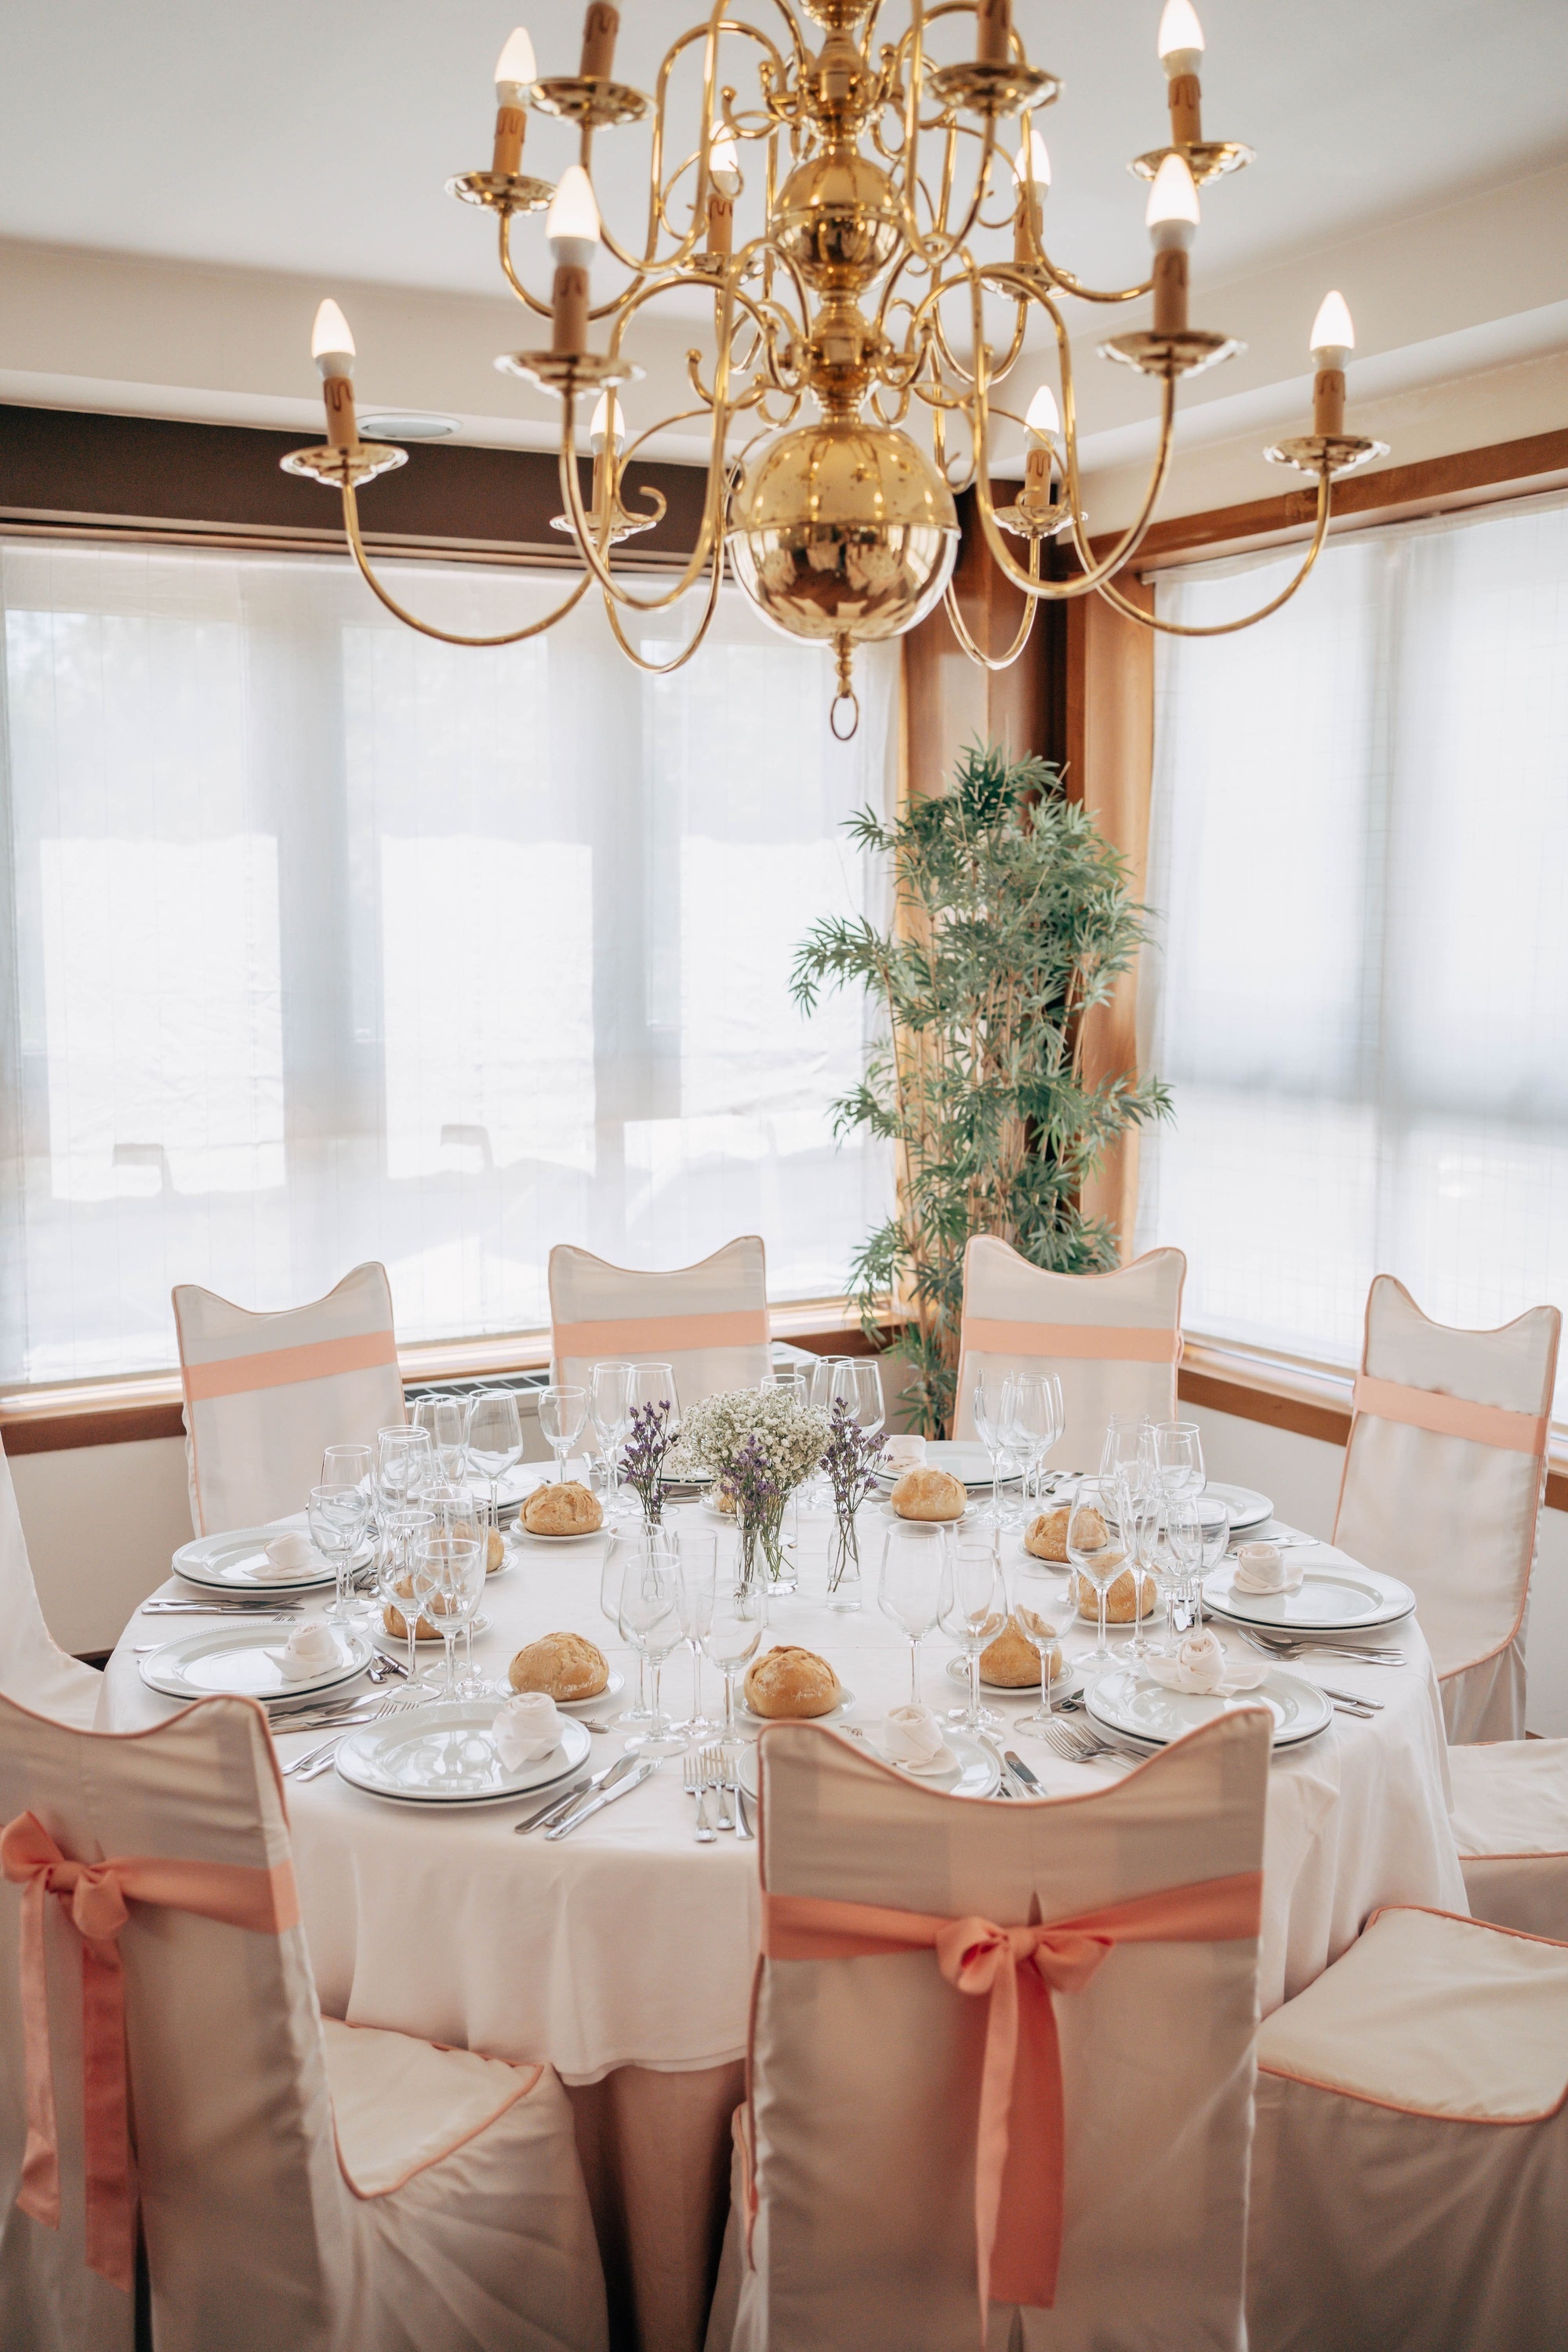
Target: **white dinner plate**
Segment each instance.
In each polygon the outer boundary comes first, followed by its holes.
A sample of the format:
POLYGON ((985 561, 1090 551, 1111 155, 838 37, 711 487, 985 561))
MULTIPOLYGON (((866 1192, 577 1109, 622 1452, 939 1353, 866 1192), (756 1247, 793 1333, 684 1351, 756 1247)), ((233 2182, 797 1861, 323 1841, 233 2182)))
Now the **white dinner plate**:
MULTIPOLYGON (((972 1441, 950 1441, 933 1440, 927 1443, 923 1463, 913 1466, 942 1470, 959 1479, 972 1493, 989 1492, 992 1483, 992 1465, 984 1446, 972 1441)), ((876 1472, 877 1480, 886 1492, 904 1472, 889 1467, 876 1472)), ((1002 1485, 1016 1484, 1016 1473, 1011 1480, 1004 1476, 1002 1485)))
POLYGON ((337 1665, 315 1675, 297 1678, 285 1675, 279 1657, 290 1632, 286 1624, 240 1626, 231 1623, 223 1628, 190 1634, 170 1643, 138 1661, 142 1680, 154 1691, 187 1701, 217 1693, 246 1696, 265 1702, 295 1698, 335 1687, 363 1674, 373 1654, 369 1640, 351 1629, 334 1629, 341 1653, 337 1665))
POLYGON ((1350 1633, 1385 1627, 1406 1618, 1416 1605, 1414 1591, 1399 1580, 1348 1562, 1306 1568, 1301 1586, 1297 1591, 1257 1595, 1235 1590, 1235 1564, 1226 1564, 1204 1581, 1204 1602, 1217 1614, 1237 1622, 1287 1632, 1350 1633))
POLYGON ((1229 1509, 1231 1532, 1235 1534, 1263 1525, 1274 1515, 1271 1499, 1256 1490, 1210 1480, 1205 1488, 1205 1493, 1226 1502, 1229 1509))
POLYGON ((626 1678, 620 1672, 611 1668, 605 1689, 587 1697, 574 1700, 557 1700, 556 1705, 564 1711, 573 1712, 587 1709, 595 1709, 616 1699, 626 1687, 626 1678))
POLYGON ((518 1545, 541 1545, 548 1547, 581 1546, 599 1541, 605 1532, 603 1524, 599 1528, 568 1533, 557 1533, 536 1531, 527 1528, 520 1518, 513 1525, 514 1538, 518 1545))
POLYGON ((936 1521, 907 1517, 894 1508, 890 1501, 883 1500, 871 1507, 874 1516, 888 1523, 900 1526, 942 1526, 951 1528, 973 1528, 981 1521, 983 1515, 979 1507, 972 1501, 957 1518, 936 1521))
POLYGON ((742 1701, 738 1701, 736 1709, 737 1717, 750 1727, 760 1728, 766 1723, 777 1720, 807 1720, 831 1725, 843 1717, 855 1703, 855 1693, 841 1685, 841 1696, 834 1707, 823 1715, 807 1718, 791 1718, 763 1717, 757 1715, 742 1701))
POLYGON ((1134 1666, 1111 1666, 1088 1685, 1085 1709, 1099 1725, 1148 1747, 1162 1747, 1226 1712, 1258 1704, 1267 1705, 1275 1717, 1274 1748, 1294 1747, 1321 1734, 1333 1719, 1331 1703, 1315 1685, 1281 1669, 1272 1669, 1258 1690, 1229 1696, 1177 1692, 1140 1675, 1134 1666))
POLYGON ((210 1590, 286 1594, 314 1590, 335 1583, 335 1570, 318 1553, 316 1567, 293 1570, 283 1576, 267 1572, 266 1547, 281 1533, 300 1531, 277 1522, 267 1526, 236 1529, 199 1538, 181 1547, 173 1556, 172 1568, 184 1581, 210 1590))
POLYGON ((498 1756, 490 1729, 500 1707, 496 1702, 482 1700, 426 1707, 364 1727, 340 1742, 335 1759, 338 1776, 365 1792, 394 1801, 432 1806, 493 1804, 515 1800, 569 1776, 585 1761, 593 1746, 587 1728, 567 1718, 558 1745, 542 1759, 508 1769, 498 1756))
MULTIPOLYGON (((993 1795, 1000 1785, 1000 1764, 994 1752, 971 1735, 954 1727, 945 1727, 947 1761, 938 1770, 904 1769, 910 1779, 949 1793, 977 1799, 993 1795)), ((754 1802, 758 1796, 758 1751, 753 1745, 742 1749, 739 1766, 740 1781, 754 1802)), ((885 1763, 874 1732, 868 1731, 866 1746, 885 1763)))
MULTIPOLYGON (((1052 1679, 1053 1699, 1058 1701, 1076 1695, 1083 1688, 1083 1674, 1072 1661, 1067 1661, 1061 1675, 1052 1679)), ((1041 1686, 1037 1677, 1032 1684, 1017 1685, 992 1684, 982 1675, 980 1684, 981 1691, 997 1696, 1038 1699, 1041 1686)), ((947 1676, 968 1692, 968 1669, 963 1657, 953 1657, 947 1663, 947 1676)))

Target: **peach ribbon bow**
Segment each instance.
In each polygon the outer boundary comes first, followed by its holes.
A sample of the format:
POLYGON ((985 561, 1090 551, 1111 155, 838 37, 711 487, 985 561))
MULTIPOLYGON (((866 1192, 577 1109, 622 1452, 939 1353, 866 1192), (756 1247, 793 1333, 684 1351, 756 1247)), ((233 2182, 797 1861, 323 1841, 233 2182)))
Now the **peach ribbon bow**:
POLYGON ((1065 1921, 1005 1927, 977 1916, 952 1918, 823 1898, 763 1894, 763 1951, 771 1959, 831 1959, 933 1949, 942 1974, 961 1992, 989 2001, 976 2135, 975 2217, 982 2335, 989 2300, 1047 2309, 1054 2304, 1063 2228, 1064 2129, 1061 2070, 1054 1995, 1084 1987, 1117 1943, 1142 1941, 1224 1941, 1258 1937, 1261 1915, 1260 1871, 1167 1888, 1065 1921))
POLYGON ((287 1860, 270 1869, 150 1856, 130 1856, 87 1864, 66 1856, 32 1811, 23 1811, 0 1830, 0 1866, 5 1878, 22 1886, 20 1965, 27 2128, 17 2206, 37 2222, 58 2229, 60 2217, 58 2144, 51 2063, 45 1949, 45 1897, 52 1892, 61 1900, 82 1940, 82 2058, 86 2265, 128 2293, 133 2288, 135 2232, 128 2107, 122 1968, 117 1939, 129 1916, 128 1899, 178 1908, 256 1932, 279 1933, 300 1921, 292 1866, 287 1860))

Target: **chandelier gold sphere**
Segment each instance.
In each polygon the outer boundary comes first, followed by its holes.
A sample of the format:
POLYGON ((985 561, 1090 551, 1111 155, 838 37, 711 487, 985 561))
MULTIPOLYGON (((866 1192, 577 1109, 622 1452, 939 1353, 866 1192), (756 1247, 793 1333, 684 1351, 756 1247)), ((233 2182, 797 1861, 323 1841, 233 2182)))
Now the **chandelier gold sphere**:
POLYGON ((1008 0, 777 0, 764 28, 733 17, 722 0, 669 47, 650 96, 614 78, 619 16, 610 0, 590 0, 577 74, 539 77, 531 41, 520 26, 500 53, 491 164, 448 181, 448 192, 494 216, 503 279, 550 336, 497 362, 560 399, 561 529, 574 543, 583 571, 560 605, 542 620, 491 639, 465 638, 417 620, 374 577, 359 529, 357 489, 403 456, 357 436, 353 338, 335 305, 325 306, 313 349, 322 376, 329 439, 282 462, 341 493, 349 547, 372 591, 403 621, 452 644, 504 644, 547 630, 596 585, 623 650, 643 668, 679 667, 702 644, 727 567, 765 619, 795 639, 833 647, 839 683, 832 720, 856 709, 850 674, 857 644, 902 635, 943 597, 960 646, 992 669, 1018 657, 1039 604, 1097 593, 1139 625, 1184 635, 1224 634, 1275 611, 1310 573, 1328 530, 1334 478, 1385 450, 1344 430, 1345 377, 1354 331, 1338 295, 1315 327, 1313 429, 1266 453, 1317 479, 1316 528, 1296 579, 1262 611, 1212 629, 1184 629, 1125 599, 1115 583, 1146 535, 1172 458, 1176 383, 1239 348, 1229 336, 1189 323, 1189 273, 1203 187, 1246 166, 1252 151, 1203 135, 1203 34, 1190 0, 1169 0, 1156 45, 1166 84, 1170 142, 1133 159, 1149 194, 1150 276, 1112 289, 1093 289, 1052 259, 1043 238, 1051 166, 1033 119, 1061 94, 1058 78, 1029 62, 1008 0), (616 548, 658 521, 663 501, 625 505, 622 473, 663 425, 594 425, 594 493, 585 504, 578 471, 588 402, 640 377, 628 344, 647 307, 677 290, 710 310, 707 350, 689 353, 689 379, 711 428, 702 517, 691 553, 664 587, 635 586, 616 548), (1100 346, 1159 386, 1158 447, 1147 493, 1132 526, 1098 551, 1088 541, 1068 304, 1131 305, 1152 298, 1152 321, 1100 346), (970 638, 950 585, 960 535, 953 494, 966 489, 993 562, 1025 595, 1024 621, 1007 653, 992 655, 970 638), (594 140, 651 127, 647 213, 640 249, 602 220, 592 178, 594 140), (657 664, 636 649, 618 615, 664 613, 696 592, 701 614, 683 648, 657 664), (521 168, 530 113, 575 127, 578 157, 555 186, 521 168), (1056 357, 1060 403, 1044 387, 1021 418, 997 398, 1030 350, 1030 331, 1056 357), (997 423, 1025 426, 1025 487, 1000 509, 992 499, 997 423), (548 290, 534 291, 513 253, 513 228, 547 210, 548 290), (694 103, 695 144, 676 137, 677 94, 694 103), (591 282, 609 266, 623 280, 606 301, 591 282), (1054 540, 1065 559, 1045 567, 1041 550, 1054 540))

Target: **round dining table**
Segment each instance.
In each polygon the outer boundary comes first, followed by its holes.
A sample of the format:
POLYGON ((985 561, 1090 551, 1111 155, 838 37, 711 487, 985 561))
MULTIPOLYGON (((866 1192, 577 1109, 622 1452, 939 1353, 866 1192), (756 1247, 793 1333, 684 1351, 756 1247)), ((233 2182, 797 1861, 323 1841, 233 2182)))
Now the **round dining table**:
MULTIPOLYGON (((760 1912, 756 1844, 730 1832, 700 1844, 679 1757, 558 1843, 515 1830, 539 1799, 452 1811, 377 1799, 331 1773, 285 1782, 301 1907, 323 2013, 516 2060, 548 2060, 568 2087, 605 2260, 616 2343, 651 2352, 697 2352, 729 2199, 729 2118, 740 2097, 760 1912)), ((1404 1654, 1402 1667, 1307 1654, 1289 1671, 1377 1703, 1368 1717, 1336 1711, 1321 1736, 1273 1758, 1267 1811, 1259 1999, 1264 2014, 1301 1990, 1346 1949, 1379 1905, 1418 1905, 1465 1914, 1468 1908, 1449 1820, 1445 1739, 1436 1675, 1416 1620, 1410 1617, 1384 1637, 1404 1654)), ((763 1644, 797 1643, 827 1657, 854 1699, 847 1718, 875 1735, 888 1709, 909 1699, 910 1643, 876 1604, 884 1507, 870 1502, 861 1512, 862 1605, 849 1613, 826 1606, 828 1518, 800 1512, 795 1550, 800 1590, 771 1598, 763 1644)), ((612 1717, 634 1691, 637 1665, 599 1611, 603 1538, 562 1544, 513 1532, 504 1570, 488 1580, 473 1662, 499 1684, 522 1644, 563 1629, 596 1641, 627 1687, 595 1712, 612 1717)), ((136 1614, 107 1666, 99 1727, 136 1730, 177 1711, 142 1677, 146 1643, 199 1628, 203 1621, 136 1614)), ((1068 1762, 1014 1725, 1038 1696, 985 1692, 1047 1798, 1108 1783, 1116 1767, 1068 1762)), ((955 1647, 938 1633, 920 1650, 921 1696, 935 1708, 962 1705, 965 1691, 948 1671, 955 1647)), ((1068 1661, 1093 1643, 1093 1627, 1068 1619, 1065 1583, 1026 1563, 1014 1535, 1009 1571, 1056 1599, 1068 1661)), ((682 1718, 691 1708, 693 1654, 682 1649, 664 1666, 665 1711, 682 1718)), ((672 1526, 715 1532, 715 1515, 698 1503, 668 1509, 672 1526)), ((593 1735, 593 1766, 612 1761, 627 1735, 621 1727, 593 1735)), ((722 1711, 721 1679, 704 1664, 700 1696, 709 1717, 722 1711)), ((284 1764, 324 1737, 274 1730, 284 1764)), ((173 1577, 163 1593, 193 1591, 173 1577)))

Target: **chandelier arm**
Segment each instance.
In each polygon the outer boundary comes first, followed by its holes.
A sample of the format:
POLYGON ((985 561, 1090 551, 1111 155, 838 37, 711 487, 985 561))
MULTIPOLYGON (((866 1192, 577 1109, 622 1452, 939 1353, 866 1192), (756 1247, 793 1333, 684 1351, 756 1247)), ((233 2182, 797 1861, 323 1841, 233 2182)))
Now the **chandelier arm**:
POLYGON ((516 630, 489 635, 472 636, 448 631, 421 620, 399 603, 374 576, 363 546, 358 518, 356 495, 353 485, 345 482, 342 488, 345 532, 358 571, 378 600, 397 619, 422 635, 448 645, 475 649, 489 649, 515 644, 541 635, 569 614, 581 600, 590 583, 590 574, 585 572, 564 601, 544 618, 516 630))
MULTIPOLYGON (((1038 608, 1037 600, 1026 598, 1024 615, 1011 647, 1005 656, 994 656, 984 654, 972 635, 963 619, 951 579, 944 591, 943 601, 952 630, 963 650, 972 662, 992 673, 998 673, 1013 667, 1021 655, 1029 638, 1038 608)), ((1038 577, 1038 541, 1030 541, 1030 572, 1038 577)))
POLYGON ((676 585, 661 595, 647 599, 633 596, 614 578, 599 549, 593 542, 578 481, 573 412, 576 396, 569 394, 563 401, 563 432, 557 462, 564 509, 591 575, 607 595, 631 610, 647 614, 666 611, 690 591, 706 568, 718 531, 718 507, 725 487, 722 445, 729 413, 726 405, 716 404, 713 412, 715 447, 697 543, 676 585))
POLYGON ((1295 595, 1313 569, 1326 540, 1331 508, 1331 478, 1326 470, 1320 477, 1316 521, 1313 534, 1306 557, 1297 573, 1280 593, 1258 609, 1240 618, 1222 624, 1191 625, 1164 621, 1137 606, 1109 583, 1100 583, 1096 592, 1117 610, 1152 631, 1186 638, 1207 638, 1233 634, 1272 615, 1295 595))
POLYGON ((723 571, 722 542, 716 549, 702 616, 690 641, 669 661, 662 663, 650 662, 632 646, 623 630, 614 599, 607 595, 604 598, 605 614, 617 644, 635 667, 649 675, 668 676, 689 661, 704 642, 716 611, 718 594, 723 571))
POLYGON ((517 274, 510 256, 510 233, 511 215, 503 211, 500 216, 499 229, 500 266, 504 276, 515 295, 529 310, 547 319, 552 316, 552 306, 533 296, 517 274))

